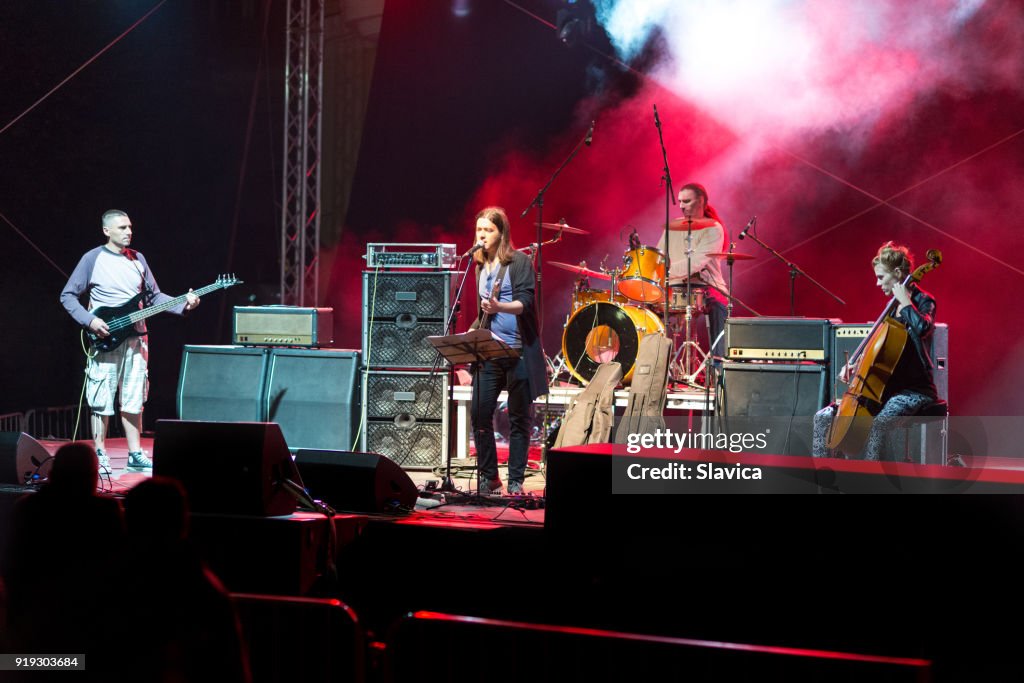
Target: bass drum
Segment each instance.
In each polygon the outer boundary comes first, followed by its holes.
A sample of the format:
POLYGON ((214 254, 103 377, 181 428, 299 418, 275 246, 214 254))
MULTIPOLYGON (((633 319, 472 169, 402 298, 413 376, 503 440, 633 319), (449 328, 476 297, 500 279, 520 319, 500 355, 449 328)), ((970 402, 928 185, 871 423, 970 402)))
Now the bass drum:
POLYGON ((594 377, 601 363, 615 361, 621 364, 623 372, 623 383, 627 385, 631 381, 638 352, 640 339, 649 334, 664 334, 664 327, 660 319, 649 310, 634 306, 605 303, 595 303, 579 309, 571 316, 564 329, 562 347, 563 357, 572 375, 586 384, 594 377))

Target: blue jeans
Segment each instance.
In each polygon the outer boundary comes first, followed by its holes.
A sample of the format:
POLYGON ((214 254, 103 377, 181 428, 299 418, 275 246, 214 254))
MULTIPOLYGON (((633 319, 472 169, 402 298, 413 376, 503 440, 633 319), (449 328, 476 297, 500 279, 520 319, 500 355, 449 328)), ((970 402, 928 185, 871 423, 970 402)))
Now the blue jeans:
POLYGON ((480 482, 489 482, 498 479, 498 467, 494 428, 494 414, 497 407, 499 394, 503 390, 508 390, 508 407, 510 426, 508 477, 510 482, 523 483, 527 461, 531 426, 529 387, 524 361, 520 358, 487 361, 478 365, 474 376, 471 409, 471 418, 480 482))

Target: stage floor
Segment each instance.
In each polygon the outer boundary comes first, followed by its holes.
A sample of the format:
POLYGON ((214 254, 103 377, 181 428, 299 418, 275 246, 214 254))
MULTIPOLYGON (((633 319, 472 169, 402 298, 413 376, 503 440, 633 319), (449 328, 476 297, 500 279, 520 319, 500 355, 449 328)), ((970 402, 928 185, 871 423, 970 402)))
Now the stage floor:
MULTIPOLYGON (((474 497, 477 487, 475 457, 452 461, 452 473, 456 494, 445 494, 443 504, 436 494, 433 498, 418 498, 414 515, 401 518, 407 523, 425 523, 446 520, 453 524, 506 523, 543 524, 543 497, 546 484, 539 446, 531 446, 526 477, 524 481, 525 496, 474 497)), ((105 450, 111 461, 112 473, 110 477, 101 477, 100 488, 115 495, 123 495, 134 486, 151 475, 147 473, 125 472, 128 450, 125 438, 107 438, 105 450)), ((423 491, 430 481, 440 486, 441 476, 435 471, 405 470, 419 491, 423 491)), ((498 443, 499 470, 503 483, 507 485, 507 446, 498 443)), ((39 441, 51 455, 65 442, 61 441, 39 441)), ((153 457, 153 438, 144 436, 141 441, 144 452, 153 457)), ((217 465, 211 462, 208 466, 212 475, 217 465)))

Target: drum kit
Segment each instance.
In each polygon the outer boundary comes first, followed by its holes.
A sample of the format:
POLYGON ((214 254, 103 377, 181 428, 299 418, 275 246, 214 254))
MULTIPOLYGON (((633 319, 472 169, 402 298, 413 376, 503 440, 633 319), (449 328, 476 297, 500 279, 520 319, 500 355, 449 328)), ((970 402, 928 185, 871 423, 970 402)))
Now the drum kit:
MULTIPOLYGON (((634 232, 628 248, 623 254, 620 267, 592 269, 583 261, 577 264, 552 261, 548 264, 578 275, 572 291, 569 316, 563 330, 561 362, 573 377, 585 384, 592 380, 602 362, 616 361, 622 364, 624 384, 631 382, 641 339, 649 334, 672 334, 677 350, 670 377, 677 382, 693 384, 707 355, 691 337, 690 318, 709 312, 711 286, 698 279, 668 279, 669 261, 660 249, 640 243, 634 232), (592 288, 591 279, 607 283, 606 287, 592 288), (664 311, 667 287, 668 311, 664 311)), ((708 253, 707 257, 726 260, 731 270, 734 261, 751 259, 755 257, 730 251, 708 253)), ((590 234, 585 230, 561 224, 543 224, 545 228, 576 234, 590 234)), ((687 220, 682 219, 683 230, 687 220)))

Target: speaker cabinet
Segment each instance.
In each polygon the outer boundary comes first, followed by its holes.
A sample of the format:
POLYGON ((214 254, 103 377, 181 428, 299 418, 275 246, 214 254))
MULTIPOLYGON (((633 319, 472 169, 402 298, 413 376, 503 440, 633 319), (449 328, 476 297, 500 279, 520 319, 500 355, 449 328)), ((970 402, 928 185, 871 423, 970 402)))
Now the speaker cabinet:
POLYGON ((23 485, 48 477, 52 461, 46 449, 31 436, 23 432, 0 432, 0 483, 23 485))
MULTIPOLYGON (((834 326, 832 340, 833 375, 834 389, 832 393, 832 400, 842 397, 847 388, 847 384, 838 380, 837 375, 843 364, 847 355, 852 356, 858 346, 866 336, 873 325, 865 322, 865 324, 845 324, 834 326)), ((949 348, 949 330, 947 324, 941 323, 935 325, 932 341, 931 356, 934 363, 933 376, 939 398, 948 402, 949 398, 948 352, 949 348)))
POLYGON ((182 420, 236 421, 264 421, 265 415, 261 400, 266 376, 268 351, 261 348, 250 348, 235 346, 203 346, 185 345, 179 377, 177 397, 177 415, 182 420))
POLYGON ((384 454, 404 468, 432 468, 443 464, 447 447, 448 403, 448 376, 446 372, 405 372, 371 371, 366 374, 363 400, 366 417, 363 433, 362 450, 384 454))
POLYGON ((814 364, 768 363, 742 363, 726 361, 723 366, 724 372, 725 396, 722 408, 727 431, 731 434, 738 433, 763 434, 767 447, 752 452, 776 454, 810 455, 812 415, 827 404, 828 366, 814 364))
POLYGON ((366 365, 370 367, 415 368, 432 367, 437 353, 426 340, 427 336, 443 335, 451 300, 455 273, 447 271, 425 272, 389 272, 363 271, 363 348, 366 365))
MULTIPOLYGON (((386 320, 377 320, 369 321, 364 340, 364 349, 369 349, 369 366, 374 367, 407 368, 431 368, 434 364, 438 351, 426 341, 428 336, 441 336, 445 334, 444 321, 415 321, 407 319, 394 321, 386 320)), ((442 362, 441 367, 446 367, 442 362)))
POLYGON ((306 486, 313 497, 322 500, 337 509, 354 512, 393 512, 400 508, 411 511, 415 506, 417 494, 415 485, 409 476, 396 463, 384 456, 375 453, 355 452, 335 450, 314 450, 300 449, 296 454, 295 462, 306 486))
POLYGON ((257 422, 241 423, 158 420, 154 443, 154 475, 171 477, 180 481, 188 494, 191 510, 195 512, 267 516, 288 515, 295 511, 296 501, 281 483, 285 478, 302 484, 278 424, 257 422))
POLYGON ((349 449, 353 447, 359 420, 360 390, 360 351, 340 350, 283 349, 276 348, 270 350, 266 383, 263 393, 263 414, 266 420, 280 425, 283 434, 291 449, 349 449))

